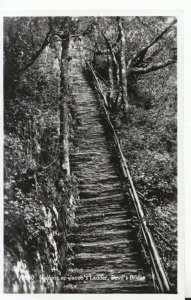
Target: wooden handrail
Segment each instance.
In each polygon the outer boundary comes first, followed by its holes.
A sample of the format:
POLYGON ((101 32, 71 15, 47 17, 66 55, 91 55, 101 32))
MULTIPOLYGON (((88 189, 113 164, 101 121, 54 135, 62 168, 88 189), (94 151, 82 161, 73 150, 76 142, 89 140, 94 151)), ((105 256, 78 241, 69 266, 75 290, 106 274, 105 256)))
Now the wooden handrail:
POLYGON ((104 111, 107 122, 111 131, 113 135, 114 141, 120 156, 120 162, 124 177, 128 180, 129 184, 128 185, 129 191, 135 207, 140 224, 142 231, 144 240, 147 246, 147 247, 151 261, 152 270, 154 274, 158 284, 158 288, 160 292, 170 292, 170 285, 162 263, 152 235, 148 227, 144 213, 133 182, 126 160, 123 154, 121 146, 108 112, 106 107, 107 103, 106 97, 102 90, 101 85, 97 77, 93 68, 89 62, 84 58, 86 63, 92 74, 95 81, 97 90, 100 95, 102 99, 101 103, 104 111))

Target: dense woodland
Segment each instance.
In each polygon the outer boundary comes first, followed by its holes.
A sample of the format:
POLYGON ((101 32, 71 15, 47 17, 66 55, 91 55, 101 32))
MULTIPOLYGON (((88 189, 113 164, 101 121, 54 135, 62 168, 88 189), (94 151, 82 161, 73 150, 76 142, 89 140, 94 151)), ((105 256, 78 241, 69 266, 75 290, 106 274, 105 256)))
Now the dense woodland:
POLYGON ((172 287, 176 291, 177 227, 176 211, 177 207, 177 195, 176 180, 177 116, 176 52, 176 19, 172 17, 8 17, 4 19, 4 151, 5 169, 4 178, 5 198, 4 202, 5 287, 5 292, 58 292, 60 283, 42 276, 62 276, 67 268, 70 255, 73 253, 72 245, 67 241, 67 232, 75 223, 75 208, 78 204, 78 179, 70 167, 70 157, 75 150, 74 142, 76 118, 76 104, 73 97, 69 74, 70 68, 70 43, 81 43, 83 54, 91 64, 100 81, 106 105, 116 131, 120 139, 120 143, 131 172, 132 176, 162 260, 165 265, 172 287), (28 275, 41 276, 41 280, 31 281, 28 275), (21 273, 24 279, 20 280, 21 273))

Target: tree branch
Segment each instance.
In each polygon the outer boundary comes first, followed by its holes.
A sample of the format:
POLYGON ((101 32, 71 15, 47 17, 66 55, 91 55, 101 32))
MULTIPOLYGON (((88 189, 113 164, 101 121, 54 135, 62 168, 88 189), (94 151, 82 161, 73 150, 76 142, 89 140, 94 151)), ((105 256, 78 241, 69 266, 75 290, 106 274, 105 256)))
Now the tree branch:
POLYGON ((157 56, 163 49, 164 47, 163 46, 159 48, 154 51, 149 57, 144 60, 147 62, 151 62, 153 58, 157 56))
POLYGON ((176 60, 172 59, 168 59, 167 61, 154 64, 148 66, 144 68, 132 68, 132 72, 135 74, 144 74, 154 71, 158 70, 172 64, 176 63, 176 60))
POLYGON ((175 18, 167 27, 163 30, 154 38, 146 45, 140 49, 137 53, 133 55, 133 57, 129 60, 128 65, 127 67, 133 66, 132 65, 138 57, 143 55, 144 56, 149 48, 155 44, 158 40, 162 38, 164 34, 168 32, 169 30, 177 21, 175 18))
POLYGON ((16 71, 14 74, 18 74, 25 71, 28 68, 34 63, 44 49, 50 42, 49 38, 51 31, 49 31, 46 35, 45 39, 41 46, 32 57, 31 60, 30 62, 29 60, 29 62, 25 64, 26 65, 16 71))

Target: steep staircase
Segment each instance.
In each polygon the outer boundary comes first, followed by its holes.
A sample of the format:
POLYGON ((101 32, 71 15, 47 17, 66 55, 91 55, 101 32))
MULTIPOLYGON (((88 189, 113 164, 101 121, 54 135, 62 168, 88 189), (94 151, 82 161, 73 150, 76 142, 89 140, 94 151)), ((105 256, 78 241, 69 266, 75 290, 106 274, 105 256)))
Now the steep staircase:
POLYGON ((84 63, 79 50, 75 46, 69 51, 72 58, 70 65, 70 78, 71 86, 76 103, 77 111, 77 122, 75 132, 75 153, 71 155, 71 169, 76 174, 79 181, 79 190, 80 202, 77 208, 76 217, 77 226, 73 231, 69 233, 68 238, 73 245, 74 254, 71 258, 62 292, 67 293, 150 293, 154 292, 154 288, 150 270, 142 254, 137 235, 137 228, 134 224, 134 214, 130 196, 123 191, 123 187, 119 172, 119 168, 116 157, 112 141, 109 137, 104 121, 96 92, 90 85, 84 72, 84 63))

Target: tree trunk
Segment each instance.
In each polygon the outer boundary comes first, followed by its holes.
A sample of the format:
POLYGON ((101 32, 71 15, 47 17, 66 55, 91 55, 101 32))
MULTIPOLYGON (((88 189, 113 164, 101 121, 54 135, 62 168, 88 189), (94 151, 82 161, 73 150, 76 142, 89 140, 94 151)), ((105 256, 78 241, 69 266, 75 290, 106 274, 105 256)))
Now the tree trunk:
POLYGON ((120 78, 120 68, 115 55, 113 51, 113 55, 112 55, 115 66, 116 73, 116 77, 117 93, 116 104, 117 108, 120 108, 122 99, 121 85, 120 78))
POLYGON ((125 54, 126 52, 126 43, 125 36, 122 24, 121 19, 120 17, 117 17, 119 34, 121 51, 120 55, 121 71, 121 78, 122 90, 122 94, 124 106, 125 113, 126 112, 128 111, 129 102, 128 99, 127 83, 127 79, 126 62, 125 54))
POLYGON ((119 65, 116 58, 115 54, 113 50, 110 42, 107 38, 105 34, 101 31, 101 33, 106 43, 108 49, 110 53, 113 63, 115 67, 114 69, 116 74, 116 78, 117 94, 116 103, 115 103, 118 108, 121 106, 121 94, 120 77, 120 70, 119 65))
POLYGON ((61 46, 62 48, 60 64, 60 165, 61 171, 63 171, 65 175, 70 175, 69 153, 69 133, 68 112, 68 97, 69 99, 68 90, 68 57, 69 41, 69 37, 67 40, 63 41, 61 46))
POLYGON ((97 47, 97 43, 95 40, 94 50, 92 64, 94 69, 96 66, 96 55, 97 47))
POLYGON ((109 68, 108 66, 109 81, 110 85, 109 90, 109 97, 111 105, 112 107, 114 104, 114 79, 113 64, 112 58, 110 54, 110 52, 108 52, 108 64, 109 68))

